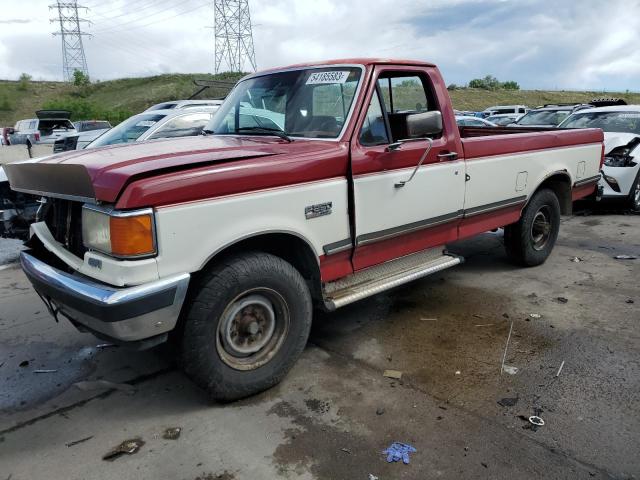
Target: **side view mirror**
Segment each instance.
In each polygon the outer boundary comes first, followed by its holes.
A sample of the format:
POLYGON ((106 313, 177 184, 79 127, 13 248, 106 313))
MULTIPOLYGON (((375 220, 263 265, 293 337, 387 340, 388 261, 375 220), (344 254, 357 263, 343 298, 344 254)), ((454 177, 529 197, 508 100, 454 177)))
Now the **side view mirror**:
POLYGON ((419 138, 436 136, 441 134, 443 130, 442 119, 442 114, 438 111, 427 111, 427 112, 412 114, 406 117, 407 134, 408 138, 419 138))
POLYGON ((11 135, 15 134, 15 129, 13 128, 8 128, 8 129, 7 133, 11 135))

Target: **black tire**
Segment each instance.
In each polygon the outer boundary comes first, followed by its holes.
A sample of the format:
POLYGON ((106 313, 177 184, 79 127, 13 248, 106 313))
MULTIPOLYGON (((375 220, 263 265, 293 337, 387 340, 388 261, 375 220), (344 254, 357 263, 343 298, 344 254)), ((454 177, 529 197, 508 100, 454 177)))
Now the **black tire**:
POLYGON ((220 401, 232 401, 263 391, 280 382, 301 354, 308 339, 312 318, 312 302, 308 288, 302 276, 292 265, 280 258, 266 253, 250 252, 231 257, 203 273, 187 306, 181 342, 181 360, 185 372, 214 399, 220 401))
POLYGON ((517 264, 528 267, 540 265, 546 261, 556 243, 560 225, 560 206, 557 196, 552 190, 542 189, 535 193, 526 207, 519 221, 505 227, 504 237, 505 247, 508 257, 517 264))
POLYGON ((636 212, 640 212, 640 171, 639 171, 631 188, 629 196, 629 207, 632 211, 636 212))

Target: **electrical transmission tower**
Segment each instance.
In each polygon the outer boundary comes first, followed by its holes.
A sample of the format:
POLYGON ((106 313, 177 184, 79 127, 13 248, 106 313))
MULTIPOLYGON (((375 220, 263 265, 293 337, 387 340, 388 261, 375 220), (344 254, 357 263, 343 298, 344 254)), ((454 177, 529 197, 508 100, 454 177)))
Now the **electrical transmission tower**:
POLYGON ((88 78, 88 70, 83 45, 82 36, 90 35, 81 31, 81 23, 89 21, 79 17, 79 10, 83 8, 86 12, 86 7, 79 6, 75 0, 71 0, 63 1, 59 0, 48 8, 57 10, 57 17, 49 21, 59 23, 60 31, 52 34, 61 36, 62 44, 63 68, 63 76, 65 81, 73 81, 75 70, 82 71, 88 78))
POLYGON ((214 0, 215 59, 215 73, 219 73, 225 63, 228 69, 233 72, 243 72, 247 64, 252 71, 256 71, 256 65, 253 41, 251 20, 248 0, 214 0))

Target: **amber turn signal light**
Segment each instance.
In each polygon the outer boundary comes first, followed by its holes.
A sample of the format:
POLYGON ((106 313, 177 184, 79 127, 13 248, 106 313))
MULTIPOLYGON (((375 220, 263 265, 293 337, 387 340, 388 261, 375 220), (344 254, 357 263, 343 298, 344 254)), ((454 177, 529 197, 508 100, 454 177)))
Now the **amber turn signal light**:
POLYGON ((155 253, 153 222, 151 214, 145 214, 134 216, 114 216, 110 217, 110 228, 111 254, 118 256, 136 256, 147 255, 155 253))

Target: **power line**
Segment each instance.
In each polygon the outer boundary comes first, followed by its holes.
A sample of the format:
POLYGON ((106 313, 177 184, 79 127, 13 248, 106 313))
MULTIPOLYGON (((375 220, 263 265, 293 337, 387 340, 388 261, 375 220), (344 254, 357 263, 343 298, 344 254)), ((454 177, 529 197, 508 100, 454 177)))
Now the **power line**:
MULTIPOLYGON (((173 19, 173 18, 189 13, 206 6, 210 3, 208 1, 207 3, 201 4, 195 7, 168 17, 156 20, 142 24, 126 28, 127 30, 132 29, 136 29, 173 19)), ((94 32, 95 33, 102 33, 116 31, 120 31, 124 26, 137 23, 141 19, 137 19, 124 22, 120 23, 117 27, 108 28, 94 32)), ((166 8, 158 11, 147 16, 146 18, 148 18, 170 10, 174 10, 175 5, 166 8)), ((190 2, 188 0, 180 3, 180 5, 184 5, 190 2)))
POLYGON ((60 35, 62 42, 63 70, 63 77, 65 81, 73 81, 75 71, 79 71, 88 76, 89 74, 82 39, 83 36, 90 35, 81 31, 81 23, 89 21, 79 17, 79 9, 84 9, 86 13, 86 7, 79 6, 75 0, 69 1, 64 1, 58 0, 56 4, 49 6, 50 9, 57 9, 58 18, 50 19, 50 21, 59 23, 60 31, 52 33, 55 35, 60 35))
POLYGON ((233 72, 243 72, 247 62, 251 70, 256 72, 256 64, 252 32, 252 27, 248 0, 214 0, 214 46, 215 56, 214 73, 219 73, 226 62, 228 69, 233 72))

